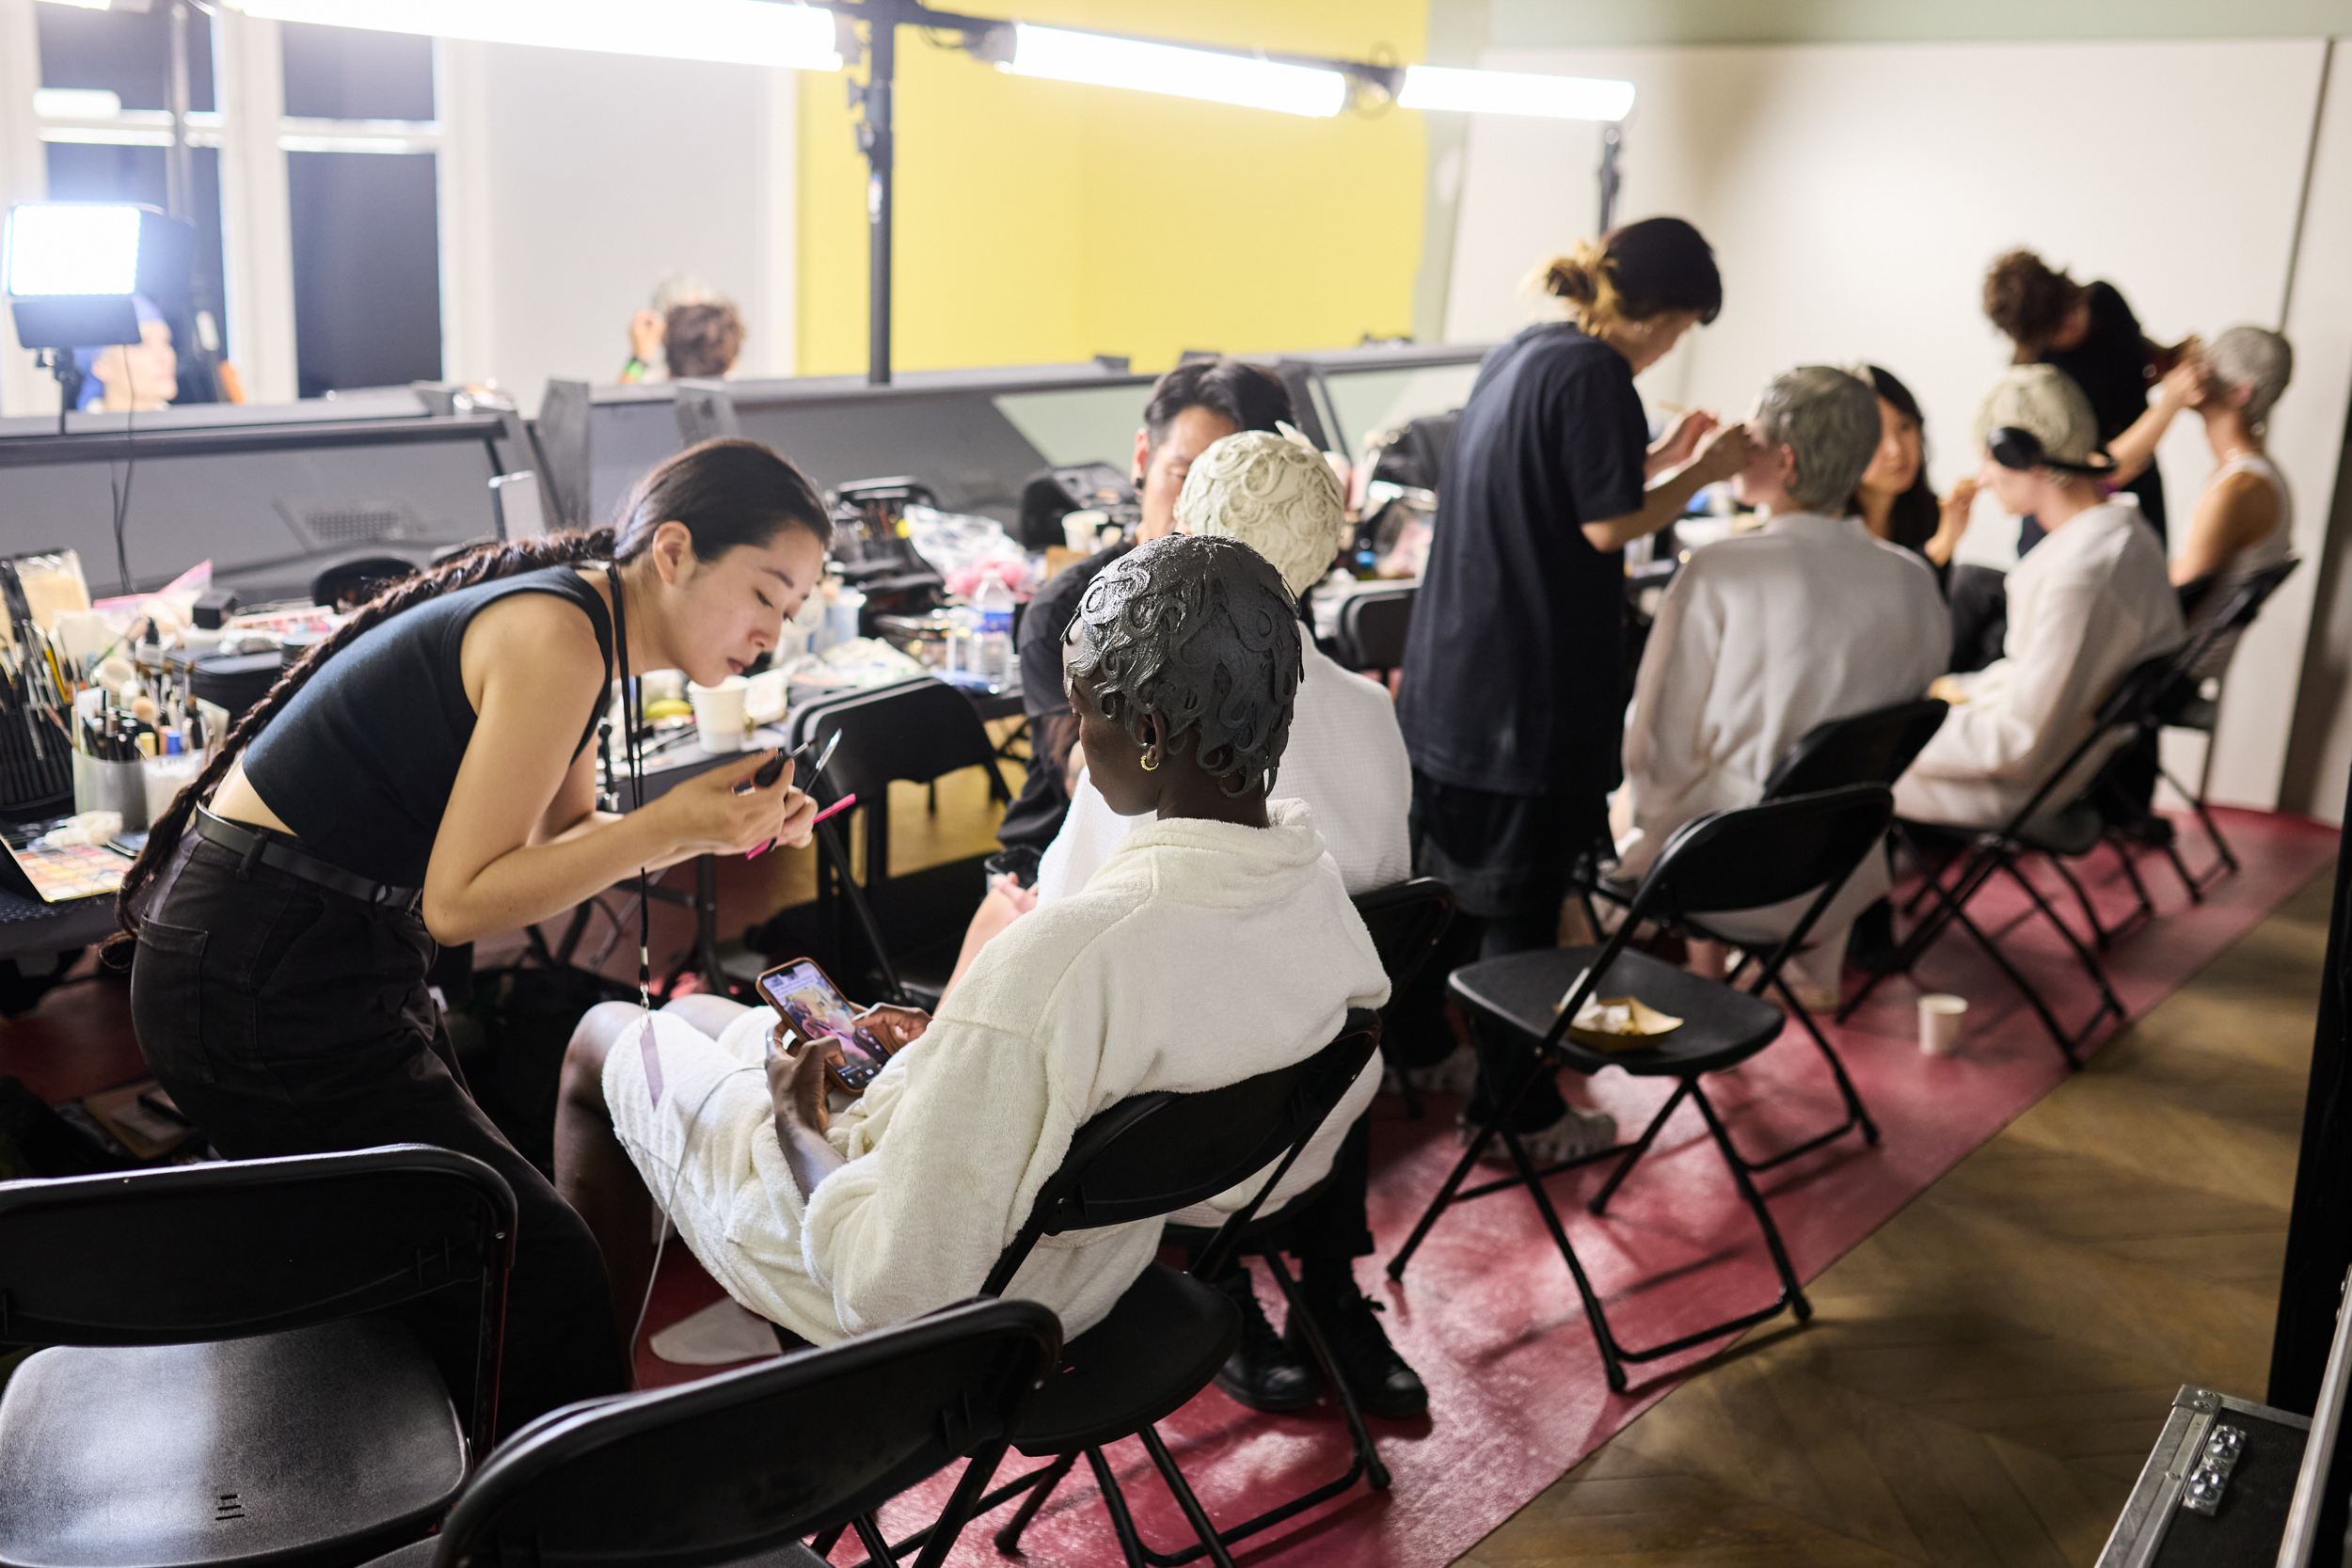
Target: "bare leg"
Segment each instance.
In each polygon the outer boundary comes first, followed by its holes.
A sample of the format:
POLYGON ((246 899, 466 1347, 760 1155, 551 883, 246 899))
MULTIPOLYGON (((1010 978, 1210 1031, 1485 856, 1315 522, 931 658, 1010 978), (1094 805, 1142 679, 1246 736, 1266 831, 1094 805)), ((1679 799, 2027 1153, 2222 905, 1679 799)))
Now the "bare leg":
MULTIPOLYGON (((585 1221, 601 1248, 617 1320, 624 1333, 636 1322, 651 1274, 654 1248, 652 1198, 614 1133, 601 1082, 607 1053, 617 1044, 633 1039, 643 1012, 635 1004, 612 1002, 598 1005, 584 1014, 567 1048, 561 1079, 554 1139, 555 1183, 560 1194, 585 1221)), ((633 1344, 624 1351, 633 1358, 633 1344)))

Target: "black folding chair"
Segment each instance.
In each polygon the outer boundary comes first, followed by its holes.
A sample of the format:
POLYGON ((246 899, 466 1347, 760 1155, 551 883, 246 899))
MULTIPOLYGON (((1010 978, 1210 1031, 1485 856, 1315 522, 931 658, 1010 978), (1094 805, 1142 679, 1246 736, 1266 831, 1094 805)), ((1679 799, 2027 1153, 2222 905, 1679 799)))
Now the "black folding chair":
POLYGON ((2153 910, 2128 852, 2110 839, 2106 819, 2092 797, 2103 768, 2142 727, 2182 677, 2193 647, 2147 658, 2128 673, 2096 710, 2090 731, 2011 816, 1999 827, 1976 832, 1967 847, 1936 866, 1915 825, 1898 824, 1898 835, 1922 867, 1923 883, 1909 906, 1934 905, 1899 943, 1894 958, 1848 999, 1836 1017, 1841 1022, 1862 1006, 1888 974, 1911 972, 1921 954, 1954 924, 1969 935, 2026 998, 2072 1068, 2080 1068, 2079 1049, 2106 1017, 2123 1018, 2124 1011, 2091 945, 2076 935, 2022 867, 2026 855, 2040 855, 2066 880, 2092 925, 2092 942, 2104 946, 2117 932, 2100 923, 2086 892, 2065 864, 2107 842, 2116 853, 2145 913, 2153 910), (2059 1022, 2044 997, 2001 949, 1997 940, 2037 912, 2057 930, 2099 993, 2100 1002, 2080 1028, 2070 1032, 2059 1022), (1996 876, 2004 876, 2025 895, 2029 905, 1995 932, 1988 933, 1967 913, 1966 905, 1996 876))
POLYGON ((1651 1361, 1761 1323, 1788 1308, 1804 1322, 1811 1310, 1751 1175, 1827 1142, 1826 1136, 1760 1162, 1740 1155, 1698 1080, 1748 1059, 1777 1038, 1787 1020, 1761 993, 1891 821, 1893 797, 1884 785, 1857 785, 1699 817, 1671 838, 1635 893, 1629 913, 1604 946, 1535 950, 1475 963, 1454 972, 1451 988, 1459 1001, 1533 1042, 1528 1070, 1479 1130, 1388 1270, 1397 1280, 1440 1215, 1454 1204, 1517 1187, 1530 1195, 1574 1279, 1613 1391, 1627 1388, 1624 1364, 1651 1361), (1620 1163, 1588 1206, 1597 1215, 1685 1099, 1693 1101, 1765 1239, 1783 1289, 1772 1306, 1645 1350, 1620 1346, 1543 1183, 1551 1175, 1613 1157, 1620 1163), (1612 1065, 1638 1076, 1675 1078, 1677 1086, 1637 1140, 1537 1169, 1512 1126, 1512 1113, 1535 1083, 1565 1066, 1589 1075, 1612 1065), (1633 931, 1646 919, 1677 924, 1707 913, 1770 907, 1818 889, 1813 904, 1762 966, 1759 978, 1747 991, 1703 978, 1627 947, 1633 931), (1580 1044, 1567 1031, 1588 997, 1629 993, 1684 1022, 1654 1046, 1607 1053, 1580 1044), (1464 1180, 1497 1136, 1512 1158, 1514 1175, 1465 1189, 1464 1180))
MULTIPOLYGON (((2160 775, 2189 803, 2217 852, 2216 863, 2201 875, 2192 873, 2174 844, 2166 847, 2174 867, 2193 899, 2201 902, 2204 890, 2224 876, 2242 869, 2210 809, 2208 799, 2218 718, 2219 682, 2212 698, 2193 689, 2184 689, 2175 701, 2158 709, 2159 727, 2195 731, 2206 738, 2198 784, 2193 792, 2159 765, 2160 775)), ((2299 558, 2290 558, 2250 576, 2215 615, 2198 642, 2197 655, 2223 634, 2241 633, 2256 620, 2268 599, 2299 566, 2299 558)))
POLYGON ((370 1568, 496 1568, 501 1564, 599 1563, 604 1568, 689 1568, 756 1562, 762 1568, 817 1568, 844 1528, 854 1528, 877 1564, 893 1560, 873 1513, 883 1502, 961 1458, 968 1462, 918 1567, 943 1563, 1014 1429, 1052 1370, 1060 1346, 1060 1324, 1048 1308, 1024 1301, 976 1301, 840 1343, 740 1368, 677 1387, 578 1403, 539 1418, 500 1448, 462 1493, 438 1535, 380 1559, 370 1568), (820 1551, 800 1544, 813 1534, 820 1551))
POLYGON ((426 1534, 491 1443, 516 1208, 508 1183, 480 1160, 432 1147, 401 1145, 347 1153, 199 1164, 116 1175, 0 1183, 0 1341, 44 1347, 20 1364, 0 1398, 0 1561, 11 1564, 347 1564, 426 1534), (443 1291, 467 1292, 478 1319, 467 1422, 433 1359, 406 1326, 381 1313, 443 1291))
POLYGON ((851 857, 834 822, 818 825, 820 917, 836 944, 844 938, 837 907, 846 902, 873 959, 874 974, 887 1000, 935 1009, 971 917, 985 895, 984 856, 971 857, 896 879, 889 872, 889 784, 901 780, 924 784, 971 767, 984 769, 992 797, 1001 805, 1011 800, 992 741, 967 696, 941 681, 924 678, 814 704, 794 717, 788 734, 793 745, 813 744, 819 754, 837 731, 842 738, 815 791, 826 804, 856 793, 855 816, 864 825, 864 883, 851 874, 851 857))
MULTIPOLYGON (((1130 1287, 1105 1321, 1064 1345, 1061 1365, 1020 1426, 1011 1445, 1025 1456, 1052 1461, 983 1497, 976 1511, 985 1513, 1025 1492, 1020 1509, 994 1539, 1003 1553, 1017 1554, 1021 1534, 1082 1455, 1093 1470, 1127 1564, 1168 1568, 1206 1556, 1220 1568, 1233 1568, 1227 1544, 1294 1515, 1339 1489, 1321 1489, 1221 1532, 1216 1528, 1153 1427, 1209 1385, 1239 1341, 1239 1309, 1208 1280, 1219 1277, 1259 1209, 1377 1049, 1377 1016, 1352 1009, 1338 1038, 1301 1062, 1218 1089, 1195 1094, 1148 1093, 1129 1098, 1092 1118, 1077 1132, 1058 1171, 1041 1189, 1025 1224, 1001 1255, 981 1293, 1000 1295, 1043 1236, 1162 1217, 1256 1180, 1256 1195, 1229 1219, 1187 1275, 1155 1262, 1130 1287), (1166 1554, 1145 1545, 1103 1449, 1130 1434, 1137 1437, 1199 1538, 1198 1544, 1166 1554)), ((895 1545, 900 1555, 924 1543, 927 1531, 895 1545)))
POLYGON ((1350 594, 1341 605, 1338 620, 1338 642, 1343 665, 1359 672, 1394 670, 1403 664, 1416 592, 1416 588, 1373 589, 1350 594))

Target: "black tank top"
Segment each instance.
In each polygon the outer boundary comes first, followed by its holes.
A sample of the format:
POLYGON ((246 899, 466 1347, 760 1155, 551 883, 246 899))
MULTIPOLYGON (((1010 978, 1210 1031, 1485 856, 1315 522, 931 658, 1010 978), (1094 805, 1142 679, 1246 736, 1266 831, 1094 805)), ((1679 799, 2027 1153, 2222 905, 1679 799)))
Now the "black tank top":
MULTIPOLYGON (((358 875, 396 886, 421 888, 439 824, 477 721, 461 679, 461 642, 473 617, 487 606, 516 594, 548 594, 578 604, 592 624, 604 657, 609 689, 613 654, 611 617, 601 597, 572 565, 545 568, 461 589, 409 609, 372 628, 323 665, 249 745, 243 758, 245 772, 263 800, 314 855, 358 875)), ((593 736, 603 707, 601 697, 589 712, 575 758, 593 736)))

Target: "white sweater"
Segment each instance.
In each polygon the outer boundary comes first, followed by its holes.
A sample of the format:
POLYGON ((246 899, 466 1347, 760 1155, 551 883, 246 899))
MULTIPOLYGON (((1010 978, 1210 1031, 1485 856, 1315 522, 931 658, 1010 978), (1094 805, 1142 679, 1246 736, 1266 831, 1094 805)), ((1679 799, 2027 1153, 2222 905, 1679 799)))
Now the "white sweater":
MULTIPOLYGON (((1346 670, 1309 643, 1288 742, 1276 775, 1274 797, 1302 800, 1310 807, 1348 893, 1356 895, 1406 879, 1411 875, 1407 822, 1411 795, 1410 767, 1391 697, 1378 684, 1346 670)), ((1153 818, 1120 816, 1088 778, 1082 776, 1062 827, 1041 862, 1037 886, 1041 901, 1059 898, 1082 889, 1121 839, 1153 818)))
POLYGON ((2007 576, 2008 620, 2003 657, 1982 671, 1955 676, 1967 693, 1897 785, 1897 812, 1907 818, 1963 827, 1995 827, 2011 817, 2090 732, 2096 708, 2137 664, 2185 641, 2184 626, 2162 544, 2141 516, 2136 501, 2126 496, 2078 514, 2056 529, 2007 576))
MULTIPOLYGON (((833 1132, 850 1164, 828 1177, 806 1202, 797 1259, 846 1334, 903 1321, 974 1294, 1087 1119, 1138 1092, 1208 1090, 1306 1058, 1334 1039, 1349 1009, 1384 1004, 1389 985, 1368 934, 1327 860, 1306 806, 1286 800, 1271 808, 1267 831, 1192 819, 1153 823, 1126 836, 1082 892, 1035 910, 990 942, 921 1038, 896 1056, 833 1132)), ((1163 1226, 1156 1220, 1045 1238, 1016 1276, 1009 1293, 1052 1307, 1073 1338, 1099 1323, 1152 1258, 1163 1226)), ((801 1208, 788 1176, 762 1184, 778 1211, 801 1208)), ((1342 1109, 1345 1127, 1376 1087, 1376 1063, 1342 1109)), ((1283 1184, 1294 1192, 1321 1175, 1301 1165, 1283 1184)), ((1247 1197, 1248 1185, 1221 1201, 1229 1212, 1247 1197)))
MULTIPOLYGON (((1818 724, 1921 697, 1948 662, 1949 616, 1932 573, 1915 554, 1873 538, 1860 519, 1797 514, 1774 518, 1759 532, 1723 540, 1694 550, 1669 588, 1647 641, 1627 725, 1623 759, 1633 826, 1618 845, 1622 877, 1639 877, 1676 831, 1704 814, 1756 804, 1772 771, 1802 737, 1818 724)), ((1883 882, 1876 856, 1865 860, 1883 882)))

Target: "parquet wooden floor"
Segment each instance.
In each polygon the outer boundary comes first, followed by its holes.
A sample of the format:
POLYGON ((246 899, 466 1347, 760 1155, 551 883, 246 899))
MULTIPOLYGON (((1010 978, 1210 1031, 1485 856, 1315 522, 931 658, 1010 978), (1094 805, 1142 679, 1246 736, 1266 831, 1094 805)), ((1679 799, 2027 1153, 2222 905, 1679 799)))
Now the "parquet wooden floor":
POLYGON ((2259 1399, 2264 1392, 2333 878, 2330 866, 2238 943, 1820 1277, 1808 1291, 1818 1314, 1802 1331, 1772 1324, 1661 1401, 1459 1560, 1463 1567, 1860 1568, 1864 1565, 2092 1564, 2182 1383, 2259 1399))

